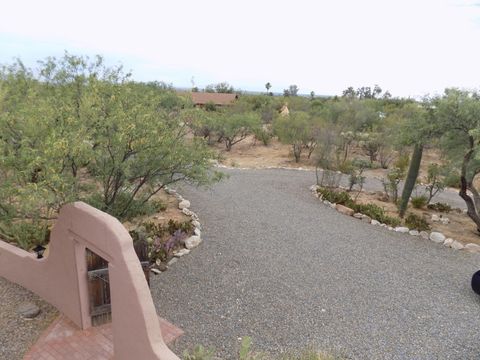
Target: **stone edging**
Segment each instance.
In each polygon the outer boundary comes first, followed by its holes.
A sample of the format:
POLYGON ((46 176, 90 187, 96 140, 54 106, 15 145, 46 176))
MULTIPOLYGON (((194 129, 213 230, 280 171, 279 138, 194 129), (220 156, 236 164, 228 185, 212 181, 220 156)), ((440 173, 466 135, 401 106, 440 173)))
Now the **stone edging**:
MULTIPOLYGON (((202 242, 201 233, 201 223, 199 222, 199 218, 197 214, 189 209, 191 204, 190 205, 190 201, 187 200, 175 190, 165 187, 164 189, 166 193, 170 195, 174 195, 179 202, 178 208, 182 211, 182 213, 191 218, 191 222, 194 227, 194 235, 191 236, 184 241, 184 248, 177 250, 173 253, 174 257, 167 262, 167 266, 173 265, 179 258, 190 253, 191 250, 198 246, 202 242)), ((159 269, 152 268, 151 271, 157 274, 161 273, 159 269)))
POLYGON ((310 190, 314 196, 328 206, 345 215, 353 217, 376 226, 383 227, 390 231, 408 234, 415 237, 419 236, 426 240, 430 240, 435 243, 444 245, 455 250, 465 250, 474 253, 480 253, 480 245, 471 243, 467 244, 463 244, 460 242, 447 237, 443 234, 439 232, 433 232, 429 233, 425 231, 410 230, 409 228, 401 226, 394 228, 369 217, 366 215, 360 213, 356 213, 351 209, 339 204, 335 204, 321 198, 317 191, 319 185, 311 185, 310 190))

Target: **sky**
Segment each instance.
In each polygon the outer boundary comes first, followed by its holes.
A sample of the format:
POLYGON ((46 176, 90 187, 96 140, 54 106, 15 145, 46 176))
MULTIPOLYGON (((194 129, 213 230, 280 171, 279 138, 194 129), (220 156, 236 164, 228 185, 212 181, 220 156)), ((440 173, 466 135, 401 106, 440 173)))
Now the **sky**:
POLYGON ((159 0, 155 1, 89 0, 76 1, 36 0, 3 0, 0 7, 0 64, 9 64, 18 56, 27 66, 36 67, 36 61, 49 56, 61 57, 64 51, 77 55, 102 55, 110 65, 123 64, 126 70, 131 70, 136 81, 164 81, 178 87, 204 86, 225 81, 242 90, 264 91, 266 82, 273 84, 271 91, 281 92, 291 84, 296 84, 302 93, 308 94, 312 91, 319 95, 338 95, 349 86, 358 87, 379 85, 394 96, 417 97, 442 93, 445 87, 479 89, 480 41, 480 0, 244 0, 240 1, 220 0, 159 0))

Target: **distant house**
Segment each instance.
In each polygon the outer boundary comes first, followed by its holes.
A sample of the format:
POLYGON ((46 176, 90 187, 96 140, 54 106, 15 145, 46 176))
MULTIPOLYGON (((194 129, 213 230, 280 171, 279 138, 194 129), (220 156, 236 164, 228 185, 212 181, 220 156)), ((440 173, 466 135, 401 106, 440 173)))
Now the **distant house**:
POLYGON ((227 106, 232 105, 235 100, 238 99, 238 95, 229 93, 214 93, 196 92, 192 92, 191 95, 192 100, 195 106, 201 107, 205 107, 206 104, 211 103, 217 106, 227 106))

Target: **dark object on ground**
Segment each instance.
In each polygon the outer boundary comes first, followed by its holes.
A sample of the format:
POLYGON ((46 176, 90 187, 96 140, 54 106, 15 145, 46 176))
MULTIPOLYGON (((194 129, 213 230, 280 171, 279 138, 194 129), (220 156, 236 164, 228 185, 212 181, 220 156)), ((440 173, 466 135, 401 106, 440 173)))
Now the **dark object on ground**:
POLYGON ((479 270, 472 276, 471 285, 474 292, 480 295, 480 270, 479 270))

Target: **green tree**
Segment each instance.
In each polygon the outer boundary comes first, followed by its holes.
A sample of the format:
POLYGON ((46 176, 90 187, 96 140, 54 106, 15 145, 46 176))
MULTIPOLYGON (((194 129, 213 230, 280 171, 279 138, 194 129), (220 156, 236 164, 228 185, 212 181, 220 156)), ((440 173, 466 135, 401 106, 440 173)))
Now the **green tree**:
POLYGON ((249 135, 253 133, 257 129, 261 127, 261 119, 258 113, 251 112, 245 113, 225 113, 220 116, 217 125, 217 131, 220 132, 227 151, 230 151, 234 145, 244 140, 249 135))

